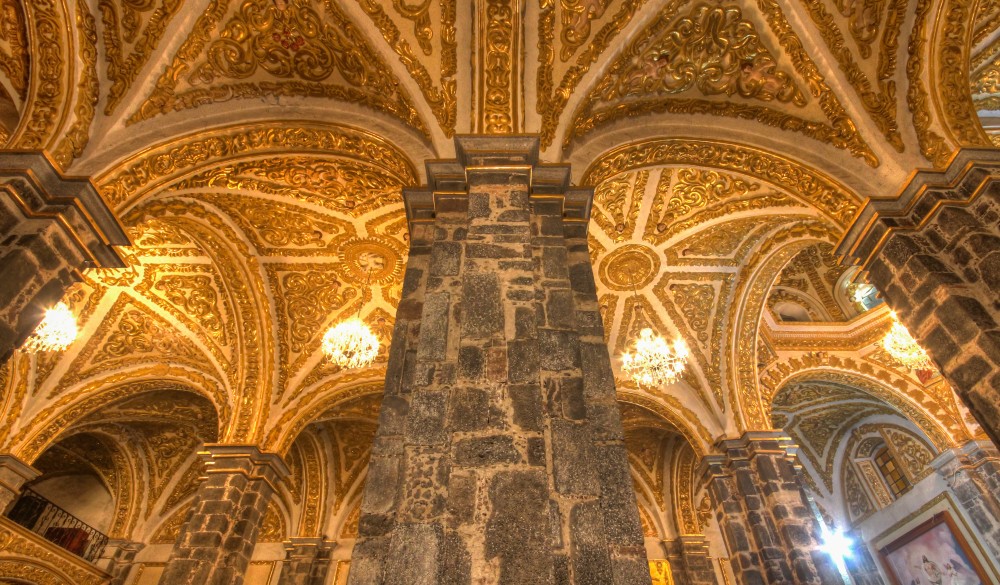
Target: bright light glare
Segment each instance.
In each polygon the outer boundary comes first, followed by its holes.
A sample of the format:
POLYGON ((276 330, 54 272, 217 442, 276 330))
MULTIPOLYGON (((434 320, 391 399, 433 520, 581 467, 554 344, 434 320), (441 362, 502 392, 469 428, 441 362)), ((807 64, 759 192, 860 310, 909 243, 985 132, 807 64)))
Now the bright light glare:
POLYGON ((849 559, 853 557, 853 552, 854 540, 839 530, 831 530, 824 527, 823 534, 823 542, 819 548, 831 556, 834 561, 839 567, 843 567, 845 559, 849 559))
POLYGON ((65 349, 75 340, 78 331, 75 318, 71 311, 65 303, 60 302, 52 308, 45 311, 44 317, 33 333, 25 342, 24 349, 30 352, 37 352, 60 351, 65 349))

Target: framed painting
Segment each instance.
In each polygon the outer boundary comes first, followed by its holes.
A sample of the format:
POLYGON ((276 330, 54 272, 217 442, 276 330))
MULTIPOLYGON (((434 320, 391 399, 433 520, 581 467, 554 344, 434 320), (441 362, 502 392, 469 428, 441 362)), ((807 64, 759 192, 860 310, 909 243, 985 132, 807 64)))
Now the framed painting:
POLYGON ((990 585, 991 581, 947 510, 942 511, 879 550, 880 559, 893 585, 990 585))

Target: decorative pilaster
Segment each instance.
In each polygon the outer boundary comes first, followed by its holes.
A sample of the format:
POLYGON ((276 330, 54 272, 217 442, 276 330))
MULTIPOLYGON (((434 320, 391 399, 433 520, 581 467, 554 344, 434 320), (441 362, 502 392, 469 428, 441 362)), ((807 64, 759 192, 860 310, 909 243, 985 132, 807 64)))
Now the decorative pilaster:
POLYGON ((1000 149, 963 149, 955 156, 947 170, 918 172, 896 198, 870 200, 848 231, 837 251, 869 271, 869 278, 914 337, 921 344, 994 442, 1000 444, 1000 180, 1000 149))
POLYGON ((994 558, 1000 558, 1000 453, 995 445, 985 441, 972 441, 963 446, 941 454, 931 464, 934 468, 947 482, 955 494, 959 504, 982 536, 982 542, 986 544, 994 558))
POLYGON ((0 457, 0 516, 5 515, 20 495, 22 486, 40 476, 40 472, 13 455, 3 453, 0 457))
POLYGON ((125 266, 112 245, 129 245, 129 241, 113 213, 88 179, 64 177, 42 152, 5 151, 0 153, 0 364, 29 336, 43 317, 44 310, 59 301, 67 287, 81 279, 80 271, 86 268, 125 266))
POLYGON ((818 528, 803 491, 788 439, 778 432, 748 432, 742 438, 722 441, 718 446, 722 454, 706 456, 701 463, 701 474, 709 492, 722 533, 729 549, 732 568, 739 582, 749 584, 843 584, 838 571, 828 555, 819 550, 818 528))
POLYGON ((277 585, 324 585, 331 564, 330 553, 335 543, 329 543, 320 538, 308 537, 293 537, 285 544, 286 556, 277 585))
POLYGON ((206 476, 200 485, 191 515, 180 532, 160 580, 160 585, 241 585, 257 540, 269 500, 275 491, 276 482, 290 473, 278 454, 263 453, 251 445, 206 445, 201 454, 205 461, 206 476))
POLYGON ((458 160, 427 163, 428 187, 404 192, 412 243, 390 352, 379 429, 374 443, 349 581, 353 585, 507 584, 648 585, 649 574, 608 356, 585 239, 592 192, 569 188, 569 166, 540 164, 535 136, 458 137, 458 160))

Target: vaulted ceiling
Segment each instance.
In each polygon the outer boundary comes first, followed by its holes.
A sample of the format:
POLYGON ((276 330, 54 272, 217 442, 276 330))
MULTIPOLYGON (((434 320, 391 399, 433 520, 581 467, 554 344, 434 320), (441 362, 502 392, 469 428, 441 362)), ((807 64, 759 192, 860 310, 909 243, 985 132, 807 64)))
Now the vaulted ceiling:
POLYGON ((462 133, 538 133, 546 160, 572 163, 575 182, 596 188, 590 243, 609 349, 620 354, 643 322, 688 341, 693 359, 684 380, 667 389, 640 391, 621 379, 622 400, 641 405, 701 453, 721 435, 772 425, 771 398, 796 373, 812 369, 849 371, 901 397, 949 433, 968 433, 950 392, 872 355, 890 320, 884 309, 862 313, 843 303, 843 289, 856 274, 836 265, 831 249, 867 198, 893 195, 914 168, 943 166, 958 147, 989 144, 1000 21, 992 3, 967 0, 729 0, 392 0, 0 0, 0 128, 9 148, 44 149, 65 172, 92 178, 131 236, 126 270, 92 271, 66 296, 84 330, 68 351, 42 356, 18 355, 4 370, 3 449, 36 457, 69 425, 128 395, 169 389, 201 396, 215 407, 219 440, 255 442, 284 452, 311 422, 379 384, 409 243, 399 190, 422 182, 424 160, 453 155, 452 136, 462 133), (324 361, 318 346, 326 327, 358 311, 384 340, 380 364, 365 371, 341 372, 324 361), (772 307, 791 300, 805 308, 814 328, 780 321, 772 307))

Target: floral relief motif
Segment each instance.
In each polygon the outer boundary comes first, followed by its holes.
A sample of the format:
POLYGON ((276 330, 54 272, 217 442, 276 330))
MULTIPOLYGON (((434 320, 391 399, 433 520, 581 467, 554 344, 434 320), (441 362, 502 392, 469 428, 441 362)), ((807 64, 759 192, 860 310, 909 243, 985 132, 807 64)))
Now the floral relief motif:
POLYGON ((683 17, 658 34, 646 36, 647 41, 630 46, 626 57, 620 59, 591 96, 590 100, 615 101, 626 97, 653 94, 676 94, 695 89, 705 96, 722 95, 792 103, 804 107, 806 99, 789 74, 778 69, 775 59, 763 44, 755 27, 736 6, 719 6, 697 4, 683 17))

